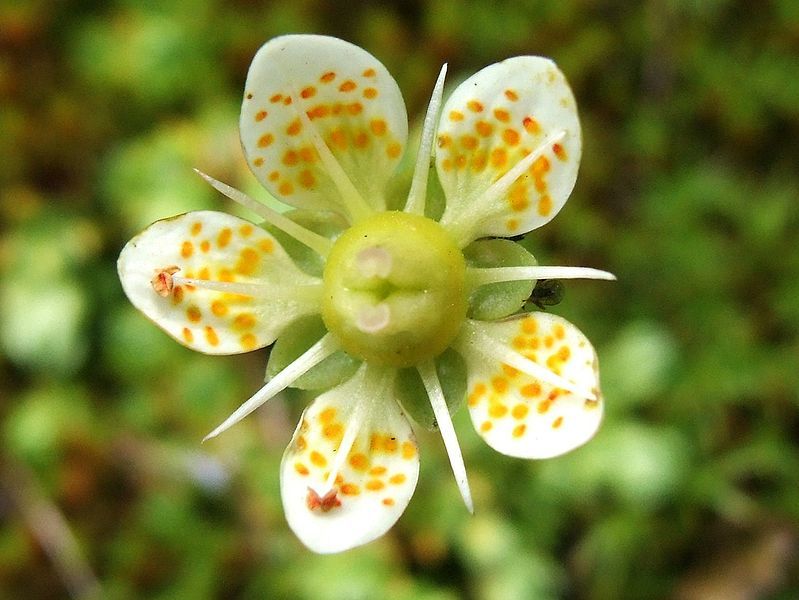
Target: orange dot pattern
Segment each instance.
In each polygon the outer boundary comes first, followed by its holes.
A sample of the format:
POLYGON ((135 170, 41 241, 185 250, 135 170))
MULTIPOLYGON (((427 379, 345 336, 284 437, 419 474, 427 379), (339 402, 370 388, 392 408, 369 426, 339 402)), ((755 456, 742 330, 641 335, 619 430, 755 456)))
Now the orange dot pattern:
MULTIPOLYGON (((561 454, 588 440, 601 420, 601 401, 584 399, 570 392, 534 378, 506 364, 497 364, 493 370, 477 361, 469 365, 469 382, 467 402, 475 428, 487 442, 501 452, 515 456, 534 458, 561 454)), ((484 324, 492 337, 503 341, 519 354, 557 374, 592 391, 599 397, 598 368, 594 350, 583 334, 561 317, 540 313, 536 313, 507 322, 484 324)))
MULTIPOLYGON (((261 89, 253 88, 246 91, 241 123, 242 139, 250 166, 265 187, 286 203, 306 208, 330 208, 330 201, 336 202, 337 191, 313 142, 313 132, 318 134, 364 197, 370 198, 383 192, 383 186, 401 157, 407 133, 404 106, 396 109, 403 114, 388 114, 394 112, 386 85, 396 85, 384 69, 373 66, 339 64, 333 68, 319 67, 301 76, 294 71, 291 80, 282 84, 271 75, 272 87, 261 89), (403 123, 401 127, 396 124, 399 117, 403 123), (300 110, 308 120, 301 119, 300 110)), ((319 62, 329 62, 329 56, 319 62)))
MULTIPOLYGON (((282 324, 297 316, 319 310, 311 301, 277 300, 268 296, 248 295, 212 290, 200 285, 181 283, 179 277, 220 282, 247 283, 278 279, 284 284, 293 281, 305 284, 319 281, 300 272, 285 252, 268 232, 244 220, 223 213, 199 211, 155 223, 137 237, 129 247, 131 253, 137 253, 138 271, 157 276, 143 283, 140 296, 126 288, 134 303, 178 341, 195 350, 213 354, 230 354, 254 350, 272 342, 282 324)), ((129 285, 123 274, 123 285, 129 285)))
POLYGON ((522 233, 551 219, 564 203, 576 177, 576 161, 580 152, 574 152, 574 160, 570 160, 569 144, 576 144, 579 151, 579 125, 570 92, 563 78, 548 61, 543 61, 526 70, 524 77, 518 76, 504 63, 493 65, 468 80, 455 91, 442 112, 437 141, 437 168, 449 202, 453 201, 452 196, 464 197, 463 202, 475 201, 486 189, 526 156, 542 147, 547 136, 565 129, 570 137, 545 147, 542 156, 528 168, 527 172, 514 182, 497 205, 487 208, 492 219, 491 233, 495 235, 514 235, 522 233), (561 105, 561 94, 567 94, 566 106, 561 105), (497 75, 504 69, 508 70, 503 76, 497 75))
MULTIPOLYGON (((339 509, 343 513, 354 510, 365 511, 377 510, 384 511, 407 502, 415 486, 419 466, 418 448, 410 426, 394 403, 395 414, 386 420, 385 415, 362 423, 355 440, 336 476, 333 490, 340 505, 328 510, 332 516, 339 509)), ((335 462, 340 444, 344 438, 356 399, 349 394, 339 393, 335 389, 318 398, 306 411, 284 458, 284 477, 293 476, 297 490, 310 489, 322 494, 335 462)))

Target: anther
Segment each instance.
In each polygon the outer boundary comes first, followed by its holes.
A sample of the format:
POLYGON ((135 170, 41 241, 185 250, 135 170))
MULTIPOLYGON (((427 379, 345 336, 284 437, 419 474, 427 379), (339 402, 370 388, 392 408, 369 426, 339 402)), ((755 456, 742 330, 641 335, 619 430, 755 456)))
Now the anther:
POLYGON ((306 498, 307 507, 312 511, 320 510, 323 512, 328 512, 332 509, 341 506, 341 502, 337 496, 337 490, 333 489, 321 496, 314 490, 308 486, 308 494, 306 498))
POLYGON ((179 266, 174 265, 157 270, 155 275, 151 280, 152 287, 158 295, 165 298, 170 295, 174 287, 173 274, 180 270, 179 266))

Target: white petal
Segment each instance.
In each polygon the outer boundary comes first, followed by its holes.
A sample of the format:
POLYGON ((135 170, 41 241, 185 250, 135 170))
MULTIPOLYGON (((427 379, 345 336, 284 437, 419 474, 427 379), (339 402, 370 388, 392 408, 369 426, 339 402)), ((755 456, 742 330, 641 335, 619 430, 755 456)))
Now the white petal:
POLYGON ((566 201, 575 184, 581 152, 581 134, 574 97, 563 75, 552 61, 541 57, 523 56, 509 59, 485 68, 461 84, 453 93, 443 108, 439 130, 436 166, 448 202, 442 221, 465 244, 478 237, 519 235, 542 225, 552 219, 566 201), (541 153, 515 182, 499 197, 486 193, 495 182, 521 160, 538 149, 541 153))
POLYGON ((536 363, 584 389, 591 389, 597 398, 592 400, 537 379, 505 364, 486 362, 478 352, 464 352, 468 367, 468 407, 475 428, 490 446, 507 455, 525 458, 549 458, 565 453, 583 444, 593 437, 602 419, 603 405, 599 387, 597 359, 593 347, 579 330, 562 318, 545 313, 536 313, 503 322, 480 324, 482 330, 495 339, 502 341, 536 363))
POLYGON ((281 489, 285 514, 290 527, 306 546, 317 553, 335 553, 366 543, 384 534, 398 519, 409 502, 418 480, 419 460, 417 442, 407 419, 391 395, 391 377, 376 378, 365 364, 352 379, 317 398, 304 413, 284 456, 281 467, 281 489), (351 434, 353 422, 356 434, 351 434))
POLYGON ((320 281, 301 272, 274 238, 266 231, 242 219, 218 212, 198 211, 156 222, 128 243, 119 256, 118 270, 123 289, 133 304, 171 336, 185 346, 209 354, 233 354, 260 348, 272 343, 283 328, 296 317, 317 312, 321 290, 320 281), (176 282, 182 278, 201 280, 191 284, 173 284, 173 276, 176 282), (225 284, 235 284, 230 290, 219 289, 225 284))
POLYGON ((297 207, 351 213, 358 200, 349 197, 347 179, 362 200, 377 210, 385 208, 384 187, 399 162, 407 141, 407 115, 400 91, 394 79, 377 59, 357 46, 335 38, 313 35, 288 35, 273 39, 260 49, 253 60, 247 79, 240 124, 242 142, 249 165, 261 183, 278 199, 297 207), (334 159, 335 166, 320 153, 319 140, 334 159))

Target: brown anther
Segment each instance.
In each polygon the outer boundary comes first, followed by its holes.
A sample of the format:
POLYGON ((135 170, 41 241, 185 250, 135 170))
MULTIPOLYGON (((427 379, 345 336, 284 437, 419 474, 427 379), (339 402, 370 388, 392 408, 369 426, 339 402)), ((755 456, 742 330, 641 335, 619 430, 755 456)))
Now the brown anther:
POLYGON ((337 497, 337 489, 332 489, 323 496, 320 497, 316 491, 309 487, 308 488, 308 494, 306 500, 307 507, 312 511, 320 510, 325 513, 330 511, 332 509, 341 506, 341 502, 337 497))
POLYGON ((156 293, 160 296, 165 298, 170 295, 174 287, 172 275, 181 269, 177 266, 173 265, 156 271, 156 275, 152 278, 151 283, 156 293))

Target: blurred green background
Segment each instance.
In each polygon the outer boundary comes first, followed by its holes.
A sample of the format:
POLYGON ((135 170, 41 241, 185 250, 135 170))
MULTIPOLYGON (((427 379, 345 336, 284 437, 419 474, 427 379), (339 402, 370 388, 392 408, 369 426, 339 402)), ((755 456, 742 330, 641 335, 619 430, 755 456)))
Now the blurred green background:
POLYGON ((383 3, 243 0, 10 1, 0 3, 0 594, 4 598, 109 598, 508 599, 565 598, 790 599, 799 597, 799 208, 799 4, 792 0, 745 2, 682 0, 637 2, 452 0, 383 3), (264 199, 238 146, 238 110, 249 60, 265 40, 292 31, 340 36, 369 50, 394 73, 417 125, 441 63, 450 63, 450 86, 489 63, 521 53, 553 56, 569 79, 580 107, 585 147, 577 188, 558 218, 531 236, 541 263, 602 267, 618 274, 618 283, 572 282, 556 311, 579 326, 599 350, 607 409, 604 427, 590 444, 562 458, 528 463, 499 455, 480 442, 463 411, 455 417, 477 505, 474 518, 462 508, 439 437, 420 432, 423 462, 420 484, 406 513, 387 536, 365 547, 327 558, 308 553, 287 529, 279 502, 278 465, 303 403, 279 398, 217 440, 200 446, 200 439, 261 383, 267 353, 214 359, 183 349, 135 311, 123 296, 115 271, 116 255, 127 240, 151 221, 192 209, 232 207, 191 172, 194 166, 264 199))

